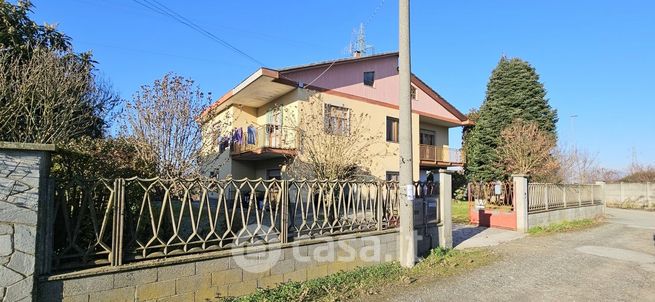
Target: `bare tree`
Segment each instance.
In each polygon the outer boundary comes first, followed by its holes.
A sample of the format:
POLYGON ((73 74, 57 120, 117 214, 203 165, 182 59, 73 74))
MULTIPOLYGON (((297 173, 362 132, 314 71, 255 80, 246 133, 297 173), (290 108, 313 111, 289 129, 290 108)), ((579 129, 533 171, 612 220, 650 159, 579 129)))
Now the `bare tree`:
POLYGON ((156 163, 158 174, 164 177, 195 176, 199 174, 199 158, 202 148, 201 129, 196 120, 210 99, 210 95, 205 95, 198 87, 194 85, 194 81, 169 72, 160 79, 154 81, 152 85, 143 85, 126 107, 126 123, 124 130, 128 136, 133 136, 140 145, 139 153, 142 158, 156 163))
POLYGON ((44 143, 64 143, 81 136, 98 137, 102 136, 105 125, 105 117, 120 100, 106 82, 101 81, 93 74, 90 62, 70 53, 61 54, 42 48, 37 48, 28 59, 22 59, 7 52, 0 54, 0 140, 21 142, 44 143))
POLYGON ((604 168, 600 167, 602 168, 598 168, 595 174, 593 181, 601 181, 609 183, 617 182, 622 179, 621 178, 621 174, 618 170, 612 169, 604 168))
POLYGON ((562 182, 569 183, 591 183, 599 179, 599 173, 602 169, 598 164, 596 160, 596 155, 589 152, 589 151, 573 146, 572 147, 562 146, 556 152, 556 158, 559 163, 558 173, 562 182))
POLYGON ((354 113, 350 108, 336 106, 324 101, 319 93, 308 92, 308 101, 300 104, 298 110, 298 115, 292 123, 299 136, 300 150, 298 156, 291 161, 288 172, 295 178, 340 180, 354 178, 367 175, 374 164, 373 159, 381 155, 387 155, 386 151, 376 152, 382 149, 375 146, 384 140, 370 130, 377 128, 372 126, 369 115, 365 113, 354 113))
POLYGON ((554 158, 553 154, 556 144, 556 140, 554 136, 547 132, 540 129, 536 123, 518 119, 501 131, 501 143, 496 150, 501 161, 501 165, 510 173, 530 174, 537 179, 545 177, 553 173, 557 167, 557 162, 554 158))
POLYGON ((625 177, 621 179, 621 181, 630 182, 655 182, 655 166, 651 165, 644 164, 634 160, 628 169, 628 173, 625 177))

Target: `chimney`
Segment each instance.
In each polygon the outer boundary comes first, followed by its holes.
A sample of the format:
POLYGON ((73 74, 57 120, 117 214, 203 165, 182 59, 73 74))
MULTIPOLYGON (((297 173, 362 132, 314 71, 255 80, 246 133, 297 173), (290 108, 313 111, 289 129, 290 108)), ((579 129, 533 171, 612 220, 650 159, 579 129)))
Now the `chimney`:
POLYGON ((357 51, 354 51, 353 54, 353 58, 359 58, 361 57, 361 53, 358 49, 357 51))

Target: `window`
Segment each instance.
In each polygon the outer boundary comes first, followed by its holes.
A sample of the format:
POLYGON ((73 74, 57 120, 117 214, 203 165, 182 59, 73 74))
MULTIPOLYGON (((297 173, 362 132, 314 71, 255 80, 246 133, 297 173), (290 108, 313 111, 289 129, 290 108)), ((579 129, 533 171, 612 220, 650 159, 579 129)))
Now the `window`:
POLYGON ((414 86, 410 86, 410 99, 412 100, 416 100, 416 87, 414 86))
POLYGON ((368 71, 363 73, 363 79, 364 85, 371 86, 371 88, 374 84, 375 76, 375 72, 373 71, 368 71))
POLYGON ((427 145, 435 145, 435 132, 430 130, 420 129, 420 144, 427 145))
POLYGON ((399 139, 398 140, 399 128, 399 120, 396 118, 391 117, 387 117, 386 122, 386 140, 387 142, 391 142, 398 143, 399 139))
POLYGON ((281 180, 281 169, 268 169, 266 172, 267 178, 268 180, 273 179, 281 180))
POLYGON ((346 135, 350 133, 350 111, 348 108, 342 107, 326 104, 324 114, 324 126, 326 133, 338 135, 346 135))
POLYGON ((398 181, 399 173, 400 172, 391 171, 387 171, 386 174, 386 180, 389 181, 398 181))

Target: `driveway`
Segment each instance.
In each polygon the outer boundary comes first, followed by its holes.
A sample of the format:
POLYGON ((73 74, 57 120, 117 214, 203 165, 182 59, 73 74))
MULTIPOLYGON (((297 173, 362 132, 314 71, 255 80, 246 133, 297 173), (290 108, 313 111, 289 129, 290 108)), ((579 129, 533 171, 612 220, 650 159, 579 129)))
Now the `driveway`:
POLYGON ((453 278, 425 284, 412 284, 400 289, 395 289, 393 293, 383 293, 374 300, 401 301, 655 301, 655 212, 644 212, 627 210, 607 209, 608 223, 588 230, 544 236, 529 236, 500 244, 491 248, 502 256, 500 260, 490 265, 453 278))

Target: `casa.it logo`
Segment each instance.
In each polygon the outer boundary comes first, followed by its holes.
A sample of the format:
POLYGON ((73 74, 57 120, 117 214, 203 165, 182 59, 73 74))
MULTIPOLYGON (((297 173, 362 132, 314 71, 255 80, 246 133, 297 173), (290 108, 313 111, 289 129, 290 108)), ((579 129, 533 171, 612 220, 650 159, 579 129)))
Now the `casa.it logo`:
POLYGON ((252 273, 263 273, 270 269, 281 260, 282 252, 279 248, 273 249, 266 249, 265 245, 257 244, 261 242, 270 242, 271 239, 278 238, 278 234, 269 231, 271 227, 262 227, 252 223, 242 230, 238 235, 236 239, 238 245, 245 245, 243 249, 232 249, 233 253, 232 258, 238 267, 245 271, 252 273))

